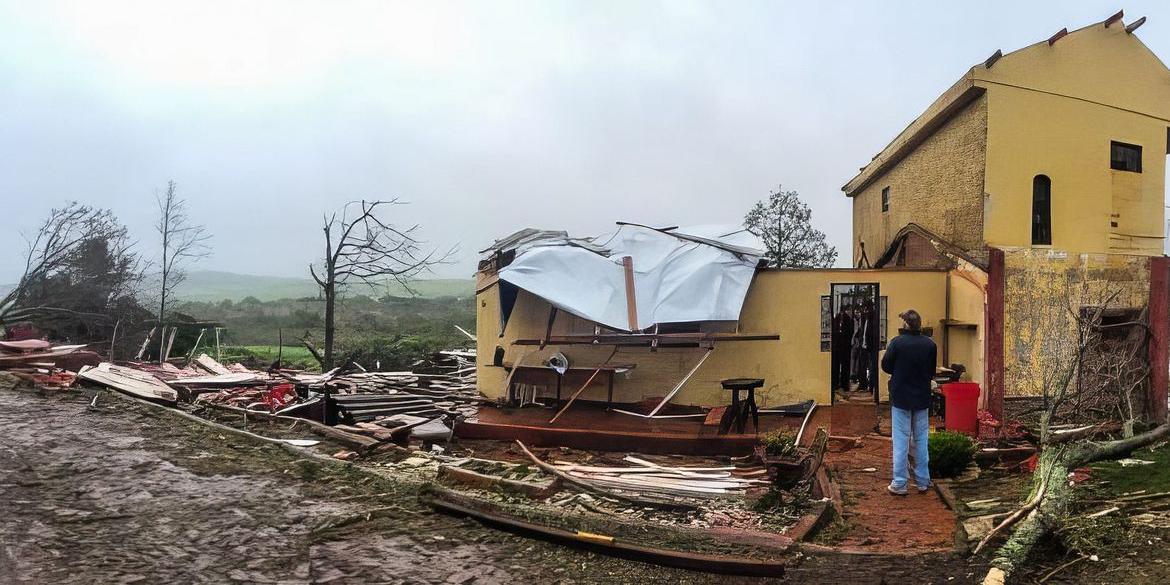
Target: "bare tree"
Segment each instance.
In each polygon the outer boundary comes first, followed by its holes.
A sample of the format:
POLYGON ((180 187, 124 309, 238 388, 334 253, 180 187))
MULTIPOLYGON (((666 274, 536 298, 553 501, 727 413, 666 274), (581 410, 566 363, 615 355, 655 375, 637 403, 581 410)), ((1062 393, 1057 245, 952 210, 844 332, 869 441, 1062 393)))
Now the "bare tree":
POLYGON ((335 313, 337 294, 348 284, 360 282, 373 287, 390 280, 395 281, 409 290, 409 282, 413 277, 450 257, 454 249, 440 256, 433 250, 424 252, 421 241, 417 239, 419 224, 402 230, 382 220, 379 215, 389 207, 405 204, 397 199, 386 201, 350 201, 340 211, 324 217, 323 230, 325 238, 324 260, 319 266, 309 265, 310 274, 321 288, 325 303, 325 328, 322 366, 327 369, 333 367, 335 332, 335 313))
POLYGON ((974 551, 978 553, 996 536, 1010 529, 1011 534, 993 557, 992 568, 983 583, 1003 583, 1026 559, 1036 545, 1062 528, 1075 504, 1077 496, 1067 479, 1070 471, 1093 462, 1123 457, 1135 450, 1170 437, 1170 425, 1163 421, 1150 421, 1156 425, 1140 434, 1134 434, 1134 427, 1144 413, 1135 408, 1135 394, 1145 387, 1149 372, 1147 356, 1148 329, 1145 310, 1129 321, 1107 322, 1102 318, 1117 309, 1113 306, 1120 293, 1116 290, 1092 295, 1086 283, 1069 284, 1069 303, 1062 318, 1050 314, 1034 321, 1025 316, 1026 329, 1037 328, 1035 338, 1047 341, 1034 355, 1044 355, 1025 369, 1044 372, 1037 381, 1043 392, 1044 406, 1040 418, 1040 453, 1029 500, 984 537, 974 551), (1059 428, 1073 423, 1074 428, 1059 428))
POLYGON ((33 286, 44 281, 49 277, 68 268, 78 252, 87 242, 104 241, 119 247, 119 253, 128 255, 129 244, 125 229, 109 210, 96 208, 71 201, 63 208, 51 210, 48 218, 44 221, 33 235, 26 235, 27 249, 22 275, 14 287, 0 298, 0 324, 31 318, 50 312, 69 312, 68 308, 55 306, 52 300, 31 294, 33 286))
POLYGON ((757 202, 744 218, 744 225, 749 231, 762 239, 767 249, 767 255, 775 266, 785 268, 804 268, 831 267, 837 259, 837 250, 826 243, 826 235, 811 226, 811 211, 795 191, 786 191, 779 188, 766 200, 757 202))
MULTIPOLYGON (((177 196, 177 186, 174 180, 169 180, 165 192, 155 195, 159 213, 156 229, 160 236, 162 249, 160 265, 159 311, 158 316, 160 328, 164 327, 167 305, 176 287, 186 279, 184 267, 187 262, 195 261, 210 255, 210 249, 207 244, 211 236, 202 225, 192 223, 188 214, 186 201, 177 196)), ((166 335, 160 335, 159 346, 159 357, 160 363, 165 356, 166 335)))

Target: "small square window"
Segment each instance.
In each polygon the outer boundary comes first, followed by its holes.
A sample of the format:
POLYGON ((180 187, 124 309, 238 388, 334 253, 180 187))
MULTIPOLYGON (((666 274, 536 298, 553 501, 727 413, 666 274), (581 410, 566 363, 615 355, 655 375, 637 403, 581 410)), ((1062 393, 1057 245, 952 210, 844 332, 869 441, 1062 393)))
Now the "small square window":
POLYGON ((1142 173, 1142 147, 1138 145, 1134 145, 1113 141, 1111 144, 1111 169, 1116 170, 1142 173))
POLYGON ((890 187, 884 187, 881 192, 881 208, 883 213, 888 212, 889 208, 890 196, 890 187))

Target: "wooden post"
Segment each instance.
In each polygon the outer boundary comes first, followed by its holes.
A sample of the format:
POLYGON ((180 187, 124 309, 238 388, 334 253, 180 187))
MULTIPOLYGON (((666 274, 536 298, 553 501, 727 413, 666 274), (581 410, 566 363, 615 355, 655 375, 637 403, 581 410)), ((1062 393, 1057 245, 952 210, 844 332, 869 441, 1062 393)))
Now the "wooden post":
POLYGON ((151 339, 158 327, 153 327, 148 333, 134 359, 137 360, 141 360, 143 357, 151 339))
POLYGON ((1150 333, 1149 348, 1150 382, 1148 393, 1148 411, 1151 418, 1155 423, 1163 423, 1167 421, 1167 394, 1170 383, 1170 258, 1162 256, 1150 258, 1150 268, 1148 314, 1150 333))
POLYGON ((170 332, 169 339, 166 340, 165 347, 161 356, 160 357, 160 364, 165 363, 169 357, 178 327, 170 327, 170 332))
POLYGON ((1005 257, 1002 249, 988 248, 988 279, 985 310, 985 380, 987 395, 987 410, 997 419, 1002 421, 1004 402, 1004 319, 1005 257))
POLYGON ((636 301, 636 295, 633 264, 633 260, 631 256, 626 256, 622 259, 624 270, 627 307, 629 329, 632 333, 638 331, 638 321, 636 301))
POLYGON ((186 366, 193 359, 201 341, 204 334, 205 334, 206 328, 201 328, 198 336, 194 344, 188 354, 185 361, 184 366, 186 366))
POLYGON ((220 342, 220 335, 219 337, 220 327, 214 327, 215 337, 216 359, 218 361, 222 361, 220 342))

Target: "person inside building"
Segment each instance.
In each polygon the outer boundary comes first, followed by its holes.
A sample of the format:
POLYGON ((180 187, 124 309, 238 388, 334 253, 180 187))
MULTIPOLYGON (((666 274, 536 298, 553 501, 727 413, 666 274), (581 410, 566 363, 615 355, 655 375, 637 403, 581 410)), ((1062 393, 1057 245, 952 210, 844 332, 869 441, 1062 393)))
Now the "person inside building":
POLYGON ((935 371, 937 350, 934 341, 922 334, 920 314, 912 308, 898 315, 904 323, 898 335, 890 341, 881 362, 882 370, 890 375, 889 388, 893 452, 893 478, 887 489, 892 495, 908 495, 909 454, 912 447, 914 465, 913 472, 915 486, 920 494, 930 489, 928 441, 929 429, 929 409, 931 398, 931 382, 935 371))
POLYGON ((834 389, 848 392, 850 388, 851 347, 854 330, 854 323, 851 315, 852 307, 849 303, 839 308, 833 320, 831 343, 832 381, 834 389))
POLYGON ((857 380, 859 393, 872 391, 876 373, 873 369, 876 363, 874 336, 877 329, 874 325, 874 304, 868 299, 862 303, 857 315, 855 337, 856 352, 855 365, 855 376, 857 380))

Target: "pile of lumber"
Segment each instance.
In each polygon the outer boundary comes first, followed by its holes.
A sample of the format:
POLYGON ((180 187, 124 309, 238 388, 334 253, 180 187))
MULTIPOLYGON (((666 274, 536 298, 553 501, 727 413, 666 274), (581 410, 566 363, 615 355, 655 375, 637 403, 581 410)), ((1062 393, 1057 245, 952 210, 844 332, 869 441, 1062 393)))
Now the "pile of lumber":
POLYGON ((328 391, 341 407, 365 401, 379 403, 377 407, 392 408, 410 406, 423 407, 417 410, 394 410, 380 414, 404 413, 419 416, 433 416, 437 414, 461 414, 468 418, 474 416, 482 399, 477 389, 474 375, 467 377, 444 374, 424 374, 409 372, 359 372, 333 376, 310 387, 318 391, 328 391), (408 404, 390 404, 399 402, 408 404))
POLYGON ((694 467, 666 466, 628 455, 624 460, 634 465, 630 467, 601 467, 562 462, 554 463, 555 468, 576 480, 602 488, 655 496, 705 498, 713 498, 742 495, 750 488, 769 485, 767 481, 753 478, 763 471, 745 471, 733 466, 713 467, 694 467))
POLYGON ((83 366, 98 364, 101 360, 95 352, 84 351, 85 345, 55 345, 43 340, 30 339, 17 341, 0 341, 0 369, 36 369, 47 370, 55 367, 75 372, 83 366))
POLYGON ((139 398, 167 403, 173 405, 177 402, 178 394, 164 382, 150 373, 133 368, 115 365, 108 362, 104 362, 94 367, 85 366, 78 372, 77 379, 108 387, 139 398))
POLYGON ((474 415, 476 411, 475 405, 459 401, 458 397, 446 394, 420 394, 394 391, 385 393, 367 393, 330 395, 329 400, 337 409, 339 419, 347 424, 374 421, 382 417, 401 414, 432 418, 442 416, 453 418, 461 414, 466 418, 474 415))

